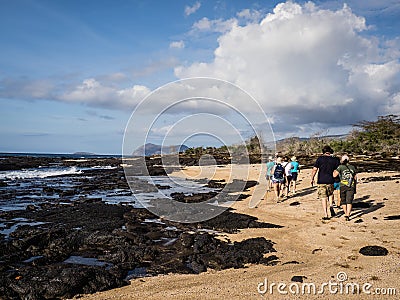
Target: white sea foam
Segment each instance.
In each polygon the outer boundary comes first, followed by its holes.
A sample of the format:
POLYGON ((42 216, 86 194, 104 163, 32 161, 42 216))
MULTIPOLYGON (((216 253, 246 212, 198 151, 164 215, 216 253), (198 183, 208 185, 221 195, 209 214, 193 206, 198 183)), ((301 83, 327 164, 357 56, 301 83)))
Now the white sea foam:
POLYGON ((34 169, 21 170, 9 171, 4 171, 0 172, 0 179, 9 179, 13 180, 18 179, 43 178, 64 175, 82 174, 84 170, 91 170, 95 169, 97 170, 102 169, 106 170, 115 169, 118 167, 110 166, 100 166, 86 167, 80 168, 75 166, 62 168, 58 167, 52 167, 48 168, 39 166, 41 167, 34 169))
POLYGON ((106 170, 117 169, 117 167, 113 166, 94 166, 89 169, 102 169, 106 170))
POLYGON ((19 179, 40 178, 44 178, 54 176, 64 175, 77 174, 81 174, 83 170, 81 170, 76 167, 72 167, 68 168, 52 168, 44 169, 46 168, 34 169, 25 170, 9 171, 4 171, 0 172, 0 179, 13 179, 11 180, 19 179))

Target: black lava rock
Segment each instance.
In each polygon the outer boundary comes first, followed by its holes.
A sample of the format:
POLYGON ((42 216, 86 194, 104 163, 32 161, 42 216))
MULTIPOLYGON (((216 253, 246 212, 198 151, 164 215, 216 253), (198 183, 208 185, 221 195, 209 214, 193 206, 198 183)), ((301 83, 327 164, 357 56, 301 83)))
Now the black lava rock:
POLYGON ((388 254, 388 250, 386 248, 379 246, 366 246, 362 248, 361 248, 359 252, 360 253, 366 256, 385 256, 388 254))
POLYGON ((295 275, 297 276, 293 276, 291 279, 292 282, 298 282, 303 283, 303 279, 304 279, 308 278, 305 276, 301 276, 295 275))

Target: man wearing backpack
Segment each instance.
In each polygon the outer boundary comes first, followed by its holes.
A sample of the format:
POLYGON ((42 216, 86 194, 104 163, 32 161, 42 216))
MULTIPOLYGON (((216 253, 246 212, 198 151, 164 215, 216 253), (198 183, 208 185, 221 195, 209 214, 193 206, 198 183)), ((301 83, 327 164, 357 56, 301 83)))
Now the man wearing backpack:
POLYGON ((279 202, 279 199, 281 191, 281 186, 284 185, 285 179, 285 169, 282 164, 282 158, 278 157, 274 166, 272 170, 272 183, 274 184, 274 188, 277 202, 279 202))
POLYGON ((333 194, 334 188, 334 181, 333 172, 340 164, 339 158, 332 156, 333 152, 332 148, 330 146, 326 146, 322 148, 323 155, 319 157, 316 161, 312 170, 311 181, 311 185, 314 186, 314 177, 318 171, 317 185, 318 189, 318 199, 321 199, 322 206, 324 215, 323 220, 329 220, 328 211, 329 211, 328 198, 333 194))
POLYGON ((356 169, 353 165, 349 164, 349 158, 347 155, 343 155, 341 159, 341 165, 333 172, 333 176, 340 176, 340 195, 341 203, 343 210, 345 214, 345 220, 348 221, 350 220, 350 215, 352 208, 352 201, 354 200, 354 196, 356 192, 356 182, 357 180, 356 169))

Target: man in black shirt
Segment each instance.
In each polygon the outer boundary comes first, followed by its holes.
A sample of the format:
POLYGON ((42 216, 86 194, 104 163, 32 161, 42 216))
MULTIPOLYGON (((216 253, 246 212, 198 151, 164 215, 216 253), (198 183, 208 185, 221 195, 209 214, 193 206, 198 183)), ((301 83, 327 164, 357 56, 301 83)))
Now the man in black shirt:
POLYGON ((326 146, 322 149, 323 155, 318 158, 315 163, 312 171, 311 180, 311 185, 314 185, 314 177, 318 171, 317 185, 318 189, 318 199, 321 199, 324 215, 323 220, 329 220, 328 212, 329 208, 328 203, 328 198, 333 194, 334 188, 334 182, 333 171, 341 164, 338 158, 332 156, 333 152, 332 148, 330 146, 326 146))

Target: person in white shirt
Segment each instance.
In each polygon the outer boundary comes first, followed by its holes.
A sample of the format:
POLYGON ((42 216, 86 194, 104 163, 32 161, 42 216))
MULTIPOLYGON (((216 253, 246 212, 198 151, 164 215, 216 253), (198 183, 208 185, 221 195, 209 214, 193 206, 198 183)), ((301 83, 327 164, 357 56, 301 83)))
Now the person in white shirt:
POLYGON ((285 169, 286 187, 286 196, 288 196, 290 191, 290 186, 292 178, 292 173, 291 171, 293 167, 288 157, 285 157, 285 163, 283 164, 285 169))

